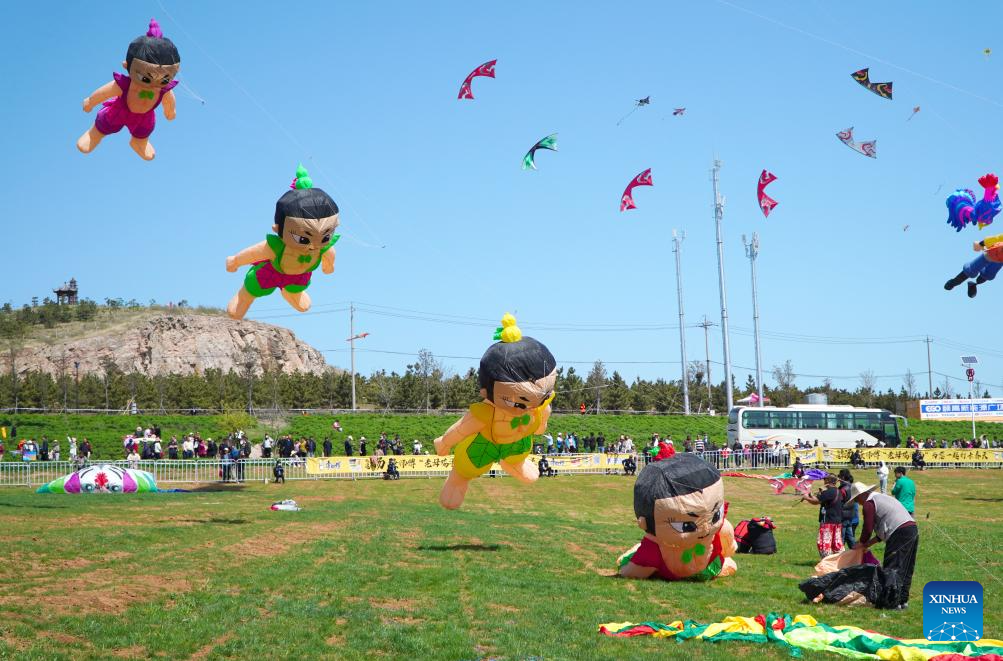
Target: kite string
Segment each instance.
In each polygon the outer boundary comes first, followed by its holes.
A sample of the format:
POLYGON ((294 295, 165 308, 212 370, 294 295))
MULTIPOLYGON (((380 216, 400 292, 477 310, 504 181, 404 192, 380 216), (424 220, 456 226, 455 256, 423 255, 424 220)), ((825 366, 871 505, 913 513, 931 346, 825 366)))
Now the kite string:
POLYGON ((925 522, 930 524, 981 568, 986 574, 998 583, 1003 584, 1003 580, 999 578, 977 558, 973 555, 956 541, 945 531, 935 524, 929 517, 929 512, 925 522))
MULTIPOLYGON (((308 153, 308 149, 276 118, 272 115, 264 105, 252 94, 221 64, 204 48, 201 44, 167 9, 161 0, 155 0, 163 13, 198 49, 204 56, 224 74, 226 78, 256 106, 268 120, 272 122, 301 153, 308 153)), ((368 223, 358 209, 354 209, 354 216, 369 230, 379 243, 383 243, 378 232, 368 223)), ((316 168, 319 174, 325 179, 336 181, 340 179, 330 175, 316 162, 316 168)), ((346 209, 352 209, 351 205, 343 204, 346 209)), ((360 197, 365 197, 362 193, 358 193, 360 197)), ((309 156, 309 160, 313 161, 313 157, 309 156)))
POLYGON ((852 53, 933 83, 964 94, 998 107, 1003 108, 1003 103, 983 96, 938 79, 893 63, 840 43, 769 17, 732 3, 727 0, 715 0, 720 4, 733 8, 784 28, 852 53))

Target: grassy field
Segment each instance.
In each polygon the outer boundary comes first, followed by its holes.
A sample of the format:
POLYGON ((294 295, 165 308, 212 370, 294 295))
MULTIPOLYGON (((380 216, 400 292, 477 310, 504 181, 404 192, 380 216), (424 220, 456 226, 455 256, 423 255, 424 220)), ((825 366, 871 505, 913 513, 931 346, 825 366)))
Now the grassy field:
MULTIPOLYGON (((204 437, 219 439, 227 433, 232 425, 225 416, 215 415, 198 416, 162 415, 0 414, 0 425, 16 421, 19 437, 59 439, 63 456, 68 456, 67 435, 91 439, 96 458, 121 459, 122 437, 138 426, 160 425, 165 439, 197 431, 204 437)), ((456 414, 435 415, 357 413, 338 415, 294 415, 278 420, 251 420, 251 424, 241 426, 257 443, 266 431, 273 434, 290 433, 295 438, 312 436, 320 443, 326 437, 332 437, 335 453, 342 453, 344 437, 351 434, 357 442, 363 435, 373 442, 383 430, 392 436, 397 433, 407 443, 416 438, 426 444, 444 432, 460 415, 456 414), (342 423, 344 434, 333 433, 332 423, 336 418, 342 423)), ((551 432, 574 432, 580 436, 602 432, 609 442, 626 433, 636 440, 649 439, 654 432, 671 436, 678 441, 707 433, 718 445, 725 440, 727 419, 723 417, 664 415, 595 415, 555 414, 550 425, 551 432)), ((948 422, 910 421, 909 427, 900 427, 902 436, 946 438, 950 440, 971 436, 970 422, 948 422)), ((978 433, 1003 439, 1003 426, 993 423, 978 423, 978 433)), ((16 446, 7 441, 8 448, 16 446)))
POLYGON ((985 630, 998 637, 1003 631, 1000 585, 968 555, 979 556, 993 574, 999 572, 998 525, 1003 483, 997 471, 929 472, 916 475, 921 541, 911 607, 903 612, 890 612, 806 604, 796 586, 815 564, 816 508, 774 495, 759 481, 725 478, 731 521, 769 513, 779 523, 777 556, 739 556, 739 575, 707 584, 628 581, 614 577, 614 558, 640 538, 632 514, 632 479, 615 476, 558 477, 524 487, 509 479, 479 479, 461 511, 445 512, 435 503, 441 480, 306 482, 209 488, 195 493, 108 496, 36 495, 25 490, 0 490, 0 523, 4 531, 4 561, 0 567, 0 658, 49 659, 161 658, 168 659, 280 658, 583 659, 642 659, 684 653, 692 658, 731 659, 746 653, 769 659, 789 658, 782 649, 751 644, 686 642, 684 647, 659 639, 609 639, 596 634, 598 624, 610 621, 717 620, 727 615, 769 612, 808 613, 829 624, 853 624, 903 638, 921 635, 921 587, 928 580, 980 580, 985 588, 985 630), (268 511, 269 503, 294 497, 305 509, 297 513, 268 511))

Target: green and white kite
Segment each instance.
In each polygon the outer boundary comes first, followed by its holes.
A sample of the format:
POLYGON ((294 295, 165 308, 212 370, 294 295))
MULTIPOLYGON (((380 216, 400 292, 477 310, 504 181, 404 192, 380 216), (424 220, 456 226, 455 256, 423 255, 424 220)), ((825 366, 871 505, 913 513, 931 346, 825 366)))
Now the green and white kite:
POLYGON ((532 169, 536 170, 535 161, 535 152, 539 149, 546 149, 554 151, 558 151, 556 145, 556 138, 557 134, 555 133, 539 140, 527 153, 524 157, 522 164, 522 170, 532 169))

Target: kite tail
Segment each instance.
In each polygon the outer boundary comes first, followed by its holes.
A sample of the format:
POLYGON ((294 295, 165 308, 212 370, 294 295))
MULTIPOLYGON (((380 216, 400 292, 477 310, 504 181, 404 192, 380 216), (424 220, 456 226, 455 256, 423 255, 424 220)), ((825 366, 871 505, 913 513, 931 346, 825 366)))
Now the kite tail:
POLYGON ((976 200, 974 192, 967 189, 958 189, 946 199, 946 205, 949 211, 949 215, 947 223, 960 232, 968 224, 972 222, 971 217, 974 211, 974 207, 976 200))

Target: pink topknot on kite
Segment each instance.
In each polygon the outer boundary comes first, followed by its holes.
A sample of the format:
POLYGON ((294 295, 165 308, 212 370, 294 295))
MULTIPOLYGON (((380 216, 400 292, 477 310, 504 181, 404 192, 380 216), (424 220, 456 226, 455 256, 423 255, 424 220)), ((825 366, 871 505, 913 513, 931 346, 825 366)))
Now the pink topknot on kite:
POLYGON ((155 18, 151 18, 148 31, 146 35, 147 37, 158 38, 163 38, 163 33, 158 23, 155 18))

